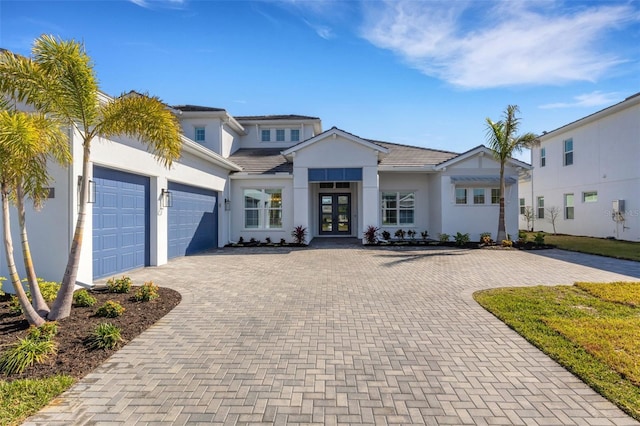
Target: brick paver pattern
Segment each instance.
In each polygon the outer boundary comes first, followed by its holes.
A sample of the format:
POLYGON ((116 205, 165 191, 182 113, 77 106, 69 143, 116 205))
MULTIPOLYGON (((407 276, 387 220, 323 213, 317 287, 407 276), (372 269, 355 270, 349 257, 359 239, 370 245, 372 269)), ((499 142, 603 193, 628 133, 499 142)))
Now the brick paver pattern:
POLYGON ((337 246, 296 249, 229 249, 174 260, 165 265, 129 273, 137 285, 147 280, 179 290, 184 298, 178 307, 30 420, 26 424, 351 424, 399 424, 618 425, 637 424, 631 419, 479 306, 471 297, 475 290, 506 286, 571 284, 576 281, 640 280, 640 264, 560 251, 421 249, 392 250, 337 246))

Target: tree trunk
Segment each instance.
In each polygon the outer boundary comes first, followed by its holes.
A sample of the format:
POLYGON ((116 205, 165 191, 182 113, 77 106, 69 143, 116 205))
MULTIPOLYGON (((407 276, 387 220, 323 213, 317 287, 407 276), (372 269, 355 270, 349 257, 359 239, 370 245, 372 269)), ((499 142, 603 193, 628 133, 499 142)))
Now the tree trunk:
POLYGON ((79 200, 78 216, 65 272, 62 280, 60 289, 48 315, 48 319, 53 320, 58 320, 69 316, 71 309, 80 259, 87 205, 88 191, 87 179, 89 168, 90 141, 84 140, 82 176, 79 200))
POLYGON ((32 305, 37 312, 41 317, 45 318, 49 312, 49 308, 41 293, 38 283, 31 255, 27 234, 25 212, 23 186, 19 183, 16 187, 16 205, 18 212, 19 221, 21 236, 22 251, 27 279, 32 300, 32 305))
POLYGON ((501 161, 500 174, 500 192, 499 211, 498 230, 496 239, 497 243, 507 239, 505 221, 505 199, 504 195, 506 190, 504 175, 504 161, 505 160, 501 161))
POLYGON ((3 221, 3 228, 5 251, 9 275, 23 312, 29 324, 34 325, 38 327, 44 324, 45 320, 38 314, 30 303, 20 281, 19 275, 14 261, 13 248, 10 225, 10 219, 8 193, 6 183, 2 182, 0 188, 2 203, 3 221))

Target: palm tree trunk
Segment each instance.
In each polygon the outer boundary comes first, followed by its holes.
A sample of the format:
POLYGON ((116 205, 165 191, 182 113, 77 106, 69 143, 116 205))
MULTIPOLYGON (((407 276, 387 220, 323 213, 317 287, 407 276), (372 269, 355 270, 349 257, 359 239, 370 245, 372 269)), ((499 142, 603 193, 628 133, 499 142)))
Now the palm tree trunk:
POLYGON ((507 239, 505 221, 505 194, 506 188, 504 176, 504 161, 505 160, 501 161, 500 174, 500 190, 499 213, 498 230, 497 234, 496 241, 500 242, 507 239))
POLYGON ((89 168, 90 141, 84 141, 82 175, 81 186, 79 200, 78 216, 65 272, 62 280, 60 289, 48 315, 48 319, 53 320, 58 320, 69 316, 71 309, 80 259, 87 205, 88 187, 87 183, 89 168))
POLYGON ((19 221, 21 236, 22 251, 29 289, 32 299, 32 305, 37 312, 41 317, 45 318, 49 312, 49 308, 41 293, 38 283, 37 277, 31 255, 27 234, 25 213, 24 200, 24 194, 22 184, 18 183, 16 187, 16 205, 18 212, 19 221))
POLYGON ((30 303, 22 286, 15 263, 13 253, 13 248, 10 225, 10 219, 8 193, 6 182, 1 182, 0 189, 2 201, 3 223, 3 232, 6 258, 9 275, 23 312, 29 324, 34 325, 38 327, 45 323, 45 320, 38 314, 30 303))

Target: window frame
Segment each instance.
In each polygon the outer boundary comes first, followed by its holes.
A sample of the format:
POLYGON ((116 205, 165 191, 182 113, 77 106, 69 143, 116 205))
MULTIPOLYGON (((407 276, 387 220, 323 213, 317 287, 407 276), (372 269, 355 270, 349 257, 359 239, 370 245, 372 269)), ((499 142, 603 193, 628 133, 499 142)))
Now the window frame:
POLYGON ((286 140, 286 133, 285 129, 276 129, 276 137, 275 141, 278 142, 285 142, 286 140))
MULTIPOLYGON (((243 229, 247 231, 260 230, 283 230, 283 188, 277 187, 248 187, 243 189, 243 229), (247 207, 247 193, 250 191, 261 193, 260 204, 256 207, 247 207), (258 220, 257 226, 247 227, 248 211, 256 211, 258 220), (271 225, 272 212, 280 212, 275 216, 279 218, 279 226, 275 226, 271 225), (279 205, 273 206, 274 200, 271 196, 278 194, 279 192, 279 205), (267 201, 267 194, 271 197, 267 201)), ((274 201, 277 203, 277 199, 274 201)))
POLYGON ((541 147, 540 150, 540 166, 541 168, 546 166, 546 147, 541 147))
POLYGON ((455 187, 454 196, 454 203, 457 205, 468 205, 468 188, 462 187, 455 187), (459 197, 458 191, 464 191, 464 198, 460 196, 459 197))
POLYGON ((261 129, 261 142, 271 142, 271 129, 261 129), (265 136, 266 135, 269 137, 265 138, 265 136))
POLYGON ((544 211, 544 196, 538 196, 536 199, 536 214, 538 219, 543 219, 545 218, 544 211))
POLYGON ((291 142, 299 142, 300 140, 300 129, 291 129, 290 132, 290 138, 291 142), (295 131, 296 136, 294 139, 294 133, 295 131))
POLYGON ((500 203, 500 188, 490 188, 491 194, 491 200, 490 200, 492 205, 499 205, 500 203), (494 195, 494 191, 497 191, 497 195, 494 195), (495 199, 496 201, 493 200, 495 199))
POLYGON ((392 227, 401 226, 410 227, 415 226, 416 211, 416 191, 409 190, 405 191, 381 191, 381 224, 385 227, 392 227), (403 217, 402 212, 411 212, 411 222, 402 222, 403 217), (412 203, 411 207, 403 207, 402 202, 410 195, 412 199, 412 203), (386 202, 391 200, 384 197, 394 194, 394 207, 388 207, 386 202), (393 222, 387 220, 388 215, 385 212, 395 212, 395 221, 393 222))
POLYGON ((597 203, 598 201, 598 192, 596 191, 583 191, 582 194, 582 202, 585 203, 597 203), (586 198, 590 196, 596 198, 594 199, 588 199, 586 198))
POLYGON ((519 198, 519 209, 520 215, 524 215, 525 214, 526 206, 526 199, 524 198, 519 198))
POLYGON ((203 126, 195 126, 194 129, 194 141, 197 142, 205 142, 206 138, 206 128, 203 126), (201 131, 201 137, 198 136, 201 131))
POLYGON ((564 220, 575 220, 575 198, 573 193, 567 193, 563 194, 564 206, 564 220))
POLYGON ((484 205, 486 202, 486 189, 484 188, 472 188, 472 193, 473 205, 484 205), (478 192, 482 190, 482 193, 478 192))
POLYGON ((564 166, 568 166, 573 165, 574 161, 574 153, 573 140, 572 138, 568 138, 563 141, 563 164, 564 166), (567 149, 568 144, 570 144, 570 150, 567 149))

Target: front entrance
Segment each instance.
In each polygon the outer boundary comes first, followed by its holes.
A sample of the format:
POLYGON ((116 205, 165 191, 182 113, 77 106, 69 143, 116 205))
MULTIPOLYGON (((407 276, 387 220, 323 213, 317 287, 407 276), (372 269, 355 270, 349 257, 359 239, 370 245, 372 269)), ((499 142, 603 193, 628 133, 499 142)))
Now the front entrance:
POLYGON ((351 194, 337 193, 319 194, 320 200, 320 224, 319 235, 351 235, 351 194))

